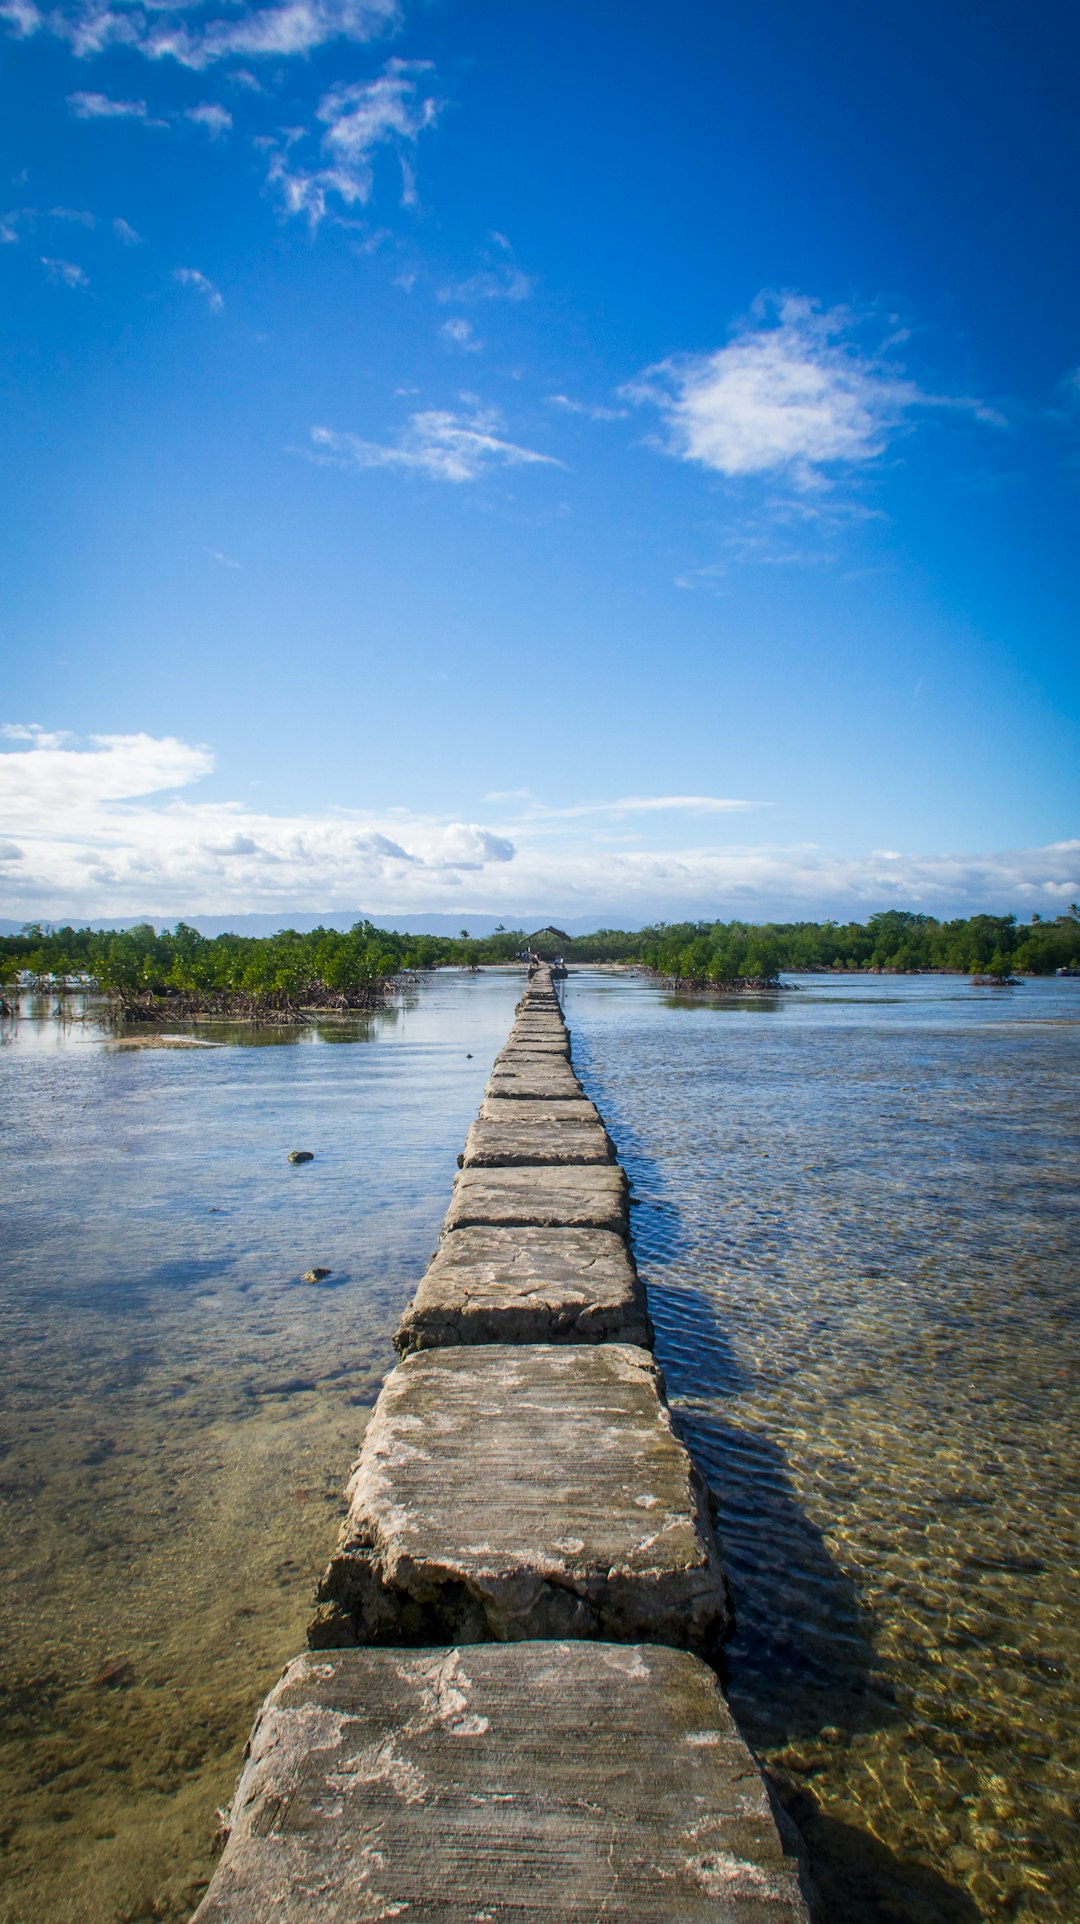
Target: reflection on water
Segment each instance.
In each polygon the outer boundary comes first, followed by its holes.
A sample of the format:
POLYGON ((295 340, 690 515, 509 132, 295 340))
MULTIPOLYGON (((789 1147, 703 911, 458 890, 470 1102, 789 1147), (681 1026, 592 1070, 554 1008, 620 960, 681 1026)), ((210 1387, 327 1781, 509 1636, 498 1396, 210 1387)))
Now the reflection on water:
POLYGON ((678 1000, 635 982, 571 979, 567 1006, 587 1084, 604 1111, 634 1185, 635 1234, 670 1390, 715 1495, 738 1614, 727 1679, 734 1710, 808 1840, 830 1923, 1075 1919, 1078 1660, 1075 1572, 1080 1562, 1080 1444, 1074 1419, 1078 1234, 1080 983, 1044 982, 1001 993, 952 980, 807 979, 801 992, 755 1003, 678 1000))
MULTIPOLYGON (((811 979, 801 992, 747 1004, 680 1000, 624 976, 583 973, 566 985, 577 1063, 605 1112, 634 1185, 635 1234, 672 1396, 713 1489, 739 1616, 728 1681, 735 1711, 808 1839, 831 1924, 1074 1919, 1080 1446, 1069 1422, 1078 1250, 1080 983, 1035 983, 1004 993, 946 980, 811 979)), ((199 1026, 215 1049, 119 1050, 91 1024, 38 1015, 0 1028, 0 1110, 6 1218, 0 1285, 4 1409, 0 1424, 1 1631, 4 1647, 0 1791, 4 1924, 107 1924, 187 1917, 211 1870, 214 1807, 228 1800, 254 1707, 303 1636, 312 1582, 331 1545, 345 1472, 391 1352, 389 1336, 434 1244, 460 1146, 519 990, 513 975, 439 976, 384 1016, 302 1032, 199 1026), (318 1288, 299 1280, 315 1264, 332 1272, 318 1288)))
POLYGON ((334 1537, 342 1484, 391 1353, 390 1336, 437 1238, 459 1148, 520 988, 513 975, 438 976, 397 1008, 358 1023, 298 1031, 198 1025, 217 1049, 120 1049, 91 1022, 57 1018, 47 1004, 0 1028, 0 1120, 5 1216, 0 1275, 0 1336, 5 1360, 0 1428, 0 1522, 6 1554, 0 1592, 0 1837, 5 1858, 0 1913, 6 1924, 83 1924, 188 1917, 211 1870, 215 1807, 229 1801, 254 1707, 303 1638, 313 1584, 334 1537), (299 1280, 315 1264, 332 1272, 318 1288, 299 1280), (292 1148, 314 1150, 313 1163, 289 1165, 292 1148))

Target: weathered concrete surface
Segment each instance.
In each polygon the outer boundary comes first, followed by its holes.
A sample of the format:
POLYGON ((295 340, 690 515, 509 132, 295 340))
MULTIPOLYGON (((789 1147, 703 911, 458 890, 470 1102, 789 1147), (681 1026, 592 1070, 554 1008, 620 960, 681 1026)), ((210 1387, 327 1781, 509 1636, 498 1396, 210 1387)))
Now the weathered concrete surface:
POLYGON ((484 1097, 479 1112, 479 1120, 508 1123, 523 1122, 552 1123, 567 1122, 577 1125, 586 1122, 601 1122, 600 1114, 593 1103, 584 1096, 548 1103, 539 1098, 528 1101, 506 1096, 484 1097))
POLYGON ((569 1637, 652 1640, 714 1653, 730 1624, 727 1592, 703 1486, 662 1402, 658 1372, 648 1351, 628 1346, 524 1344, 433 1349, 407 1356, 385 1380, 348 1491, 349 1513, 319 1592, 319 1606, 308 1636, 313 1647, 375 1643, 405 1645, 569 1637))
POLYGON ((544 1924, 809 1924, 796 1864, 782 1849, 763 1783, 708 1669, 691 1655, 652 1646, 555 1642, 429 1651, 347 1651, 296 1658, 262 1707, 233 1804, 229 1843, 193 1924, 375 1924, 400 1917, 421 1924, 544 1924))
POLYGON ((462 1167, 493 1167, 554 1166, 562 1164, 611 1164, 615 1160, 613 1146, 601 1123, 550 1122, 505 1124, 501 1121, 478 1121, 470 1127, 461 1161, 462 1167))
POLYGON ((560 1057, 569 1061, 570 1044, 568 1039, 539 1040, 534 1038, 517 1039, 511 1038, 496 1055, 494 1066, 498 1067, 506 1061, 532 1058, 542 1060, 548 1057, 560 1057))
POLYGON ((394 1336, 399 1352, 461 1344, 616 1341, 646 1347, 652 1342, 644 1292, 625 1240, 608 1230, 473 1227, 445 1236, 394 1336))
POLYGON ((444 1233, 475 1224, 517 1226, 598 1228, 626 1234, 628 1194, 625 1174, 617 1164, 606 1166, 559 1166, 544 1168, 463 1169, 455 1178, 451 1202, 444 1221, 444 1233))
POLYGON ((508 1096, 519 1100, 536 1099, 551 1101, 582 1097, 584 1092, 568 1061, 556 1056, 543 1060, 532 1057, 505 1058, 494 1068, 484 1091, 485 1097, 508 1096))

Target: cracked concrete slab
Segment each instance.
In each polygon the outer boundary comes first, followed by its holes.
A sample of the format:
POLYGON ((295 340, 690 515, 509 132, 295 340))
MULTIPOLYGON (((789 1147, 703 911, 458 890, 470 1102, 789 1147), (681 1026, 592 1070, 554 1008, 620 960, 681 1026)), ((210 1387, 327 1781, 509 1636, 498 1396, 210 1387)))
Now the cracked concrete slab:
POLYGON ((476 1121, 470 1127, 459 1163, 463 1168, 492 1167, 555 1166, 565 1164, 611 1164, 615 1160, 613 1146, 601 1123, 554 1122, 546 1119, 539 1123, 528 1122, 476 1121))
POLYGON ((450 1205, 444 1220, 444 1234, 475 1224, 551 1227, 584 1227, 627 1232, 628 1190, 625 1176, 619 1164, 592 1166, 563 1165, 541 1168, 462 1169, 456 1177, 450 1205))
POLYGON ((731 1624, 728 1598, 704 1486, 670 1419, 655 1362, 646 1350, 619 1344, 519 1344, 431 1349, 408 1355, 386 1379, 347 1492, 349 1512, 318 1594, 318 1608, 308 1636, 313 1648, 368 1643, 406 1645, 569 1637, 657 1641, 714 1654, 731 1624))
POLYGON ((613 1341, 649 1347, 652 1335, 643 1288, 623 1237, 606 1230, 474 1227, 445 1236, 404 1316, 394 1340, 399 1352, 464 1344, 613 1341))
POLYGON ((353 1650, 297 1657, 261 1707, 233 1804, 226 1848, 194 1924, 376 1924, 403 1917, 433 1924, 723 1924, 809 1924, 796 1860, 785 1854, 763 1782, 708 1668, 691 1655, 654 1646, 550 1642, 419 1651, 353 1650))

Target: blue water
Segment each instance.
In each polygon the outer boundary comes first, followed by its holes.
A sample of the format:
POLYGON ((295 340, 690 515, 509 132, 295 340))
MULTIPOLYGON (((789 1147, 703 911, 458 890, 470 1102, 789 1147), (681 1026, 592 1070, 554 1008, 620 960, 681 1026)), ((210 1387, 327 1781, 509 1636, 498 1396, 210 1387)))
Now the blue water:
MULTIPOLYGON (((672 1399, 714 1490, 739 1618, 727 1679, 734 1709, 806 1837, 833 1922, 1075 1918, 1080 1449, 1076 1431, 1080 981, 983 991, 954 978, 806 978, 799 991, 751 1003, 676 999, 632 976, 572 974, 565 992, 577 1066, 605 1113, 634 1186, 634 1229, 672 1399)), ((228 1800, 254 1706, 303 1635, 312 1581, 331 1548, 346 1473, 391 1353, 391 1333, 434 1245, 462 1140, 521 987, 514 974, 439 975, 372 1020, 303 1033, 199 1027, 215 1049, 124 1051, 90 1021, 66 1023, 28 1005, 0 1043, 4 1237, 0 1265, 3 1708, 0 1773, 4 1924, 186 1917, 210 1872, 214 1806, 228 1800), (316 1263, 332 1272, 318 1287, 300 1279, 316 1263)))

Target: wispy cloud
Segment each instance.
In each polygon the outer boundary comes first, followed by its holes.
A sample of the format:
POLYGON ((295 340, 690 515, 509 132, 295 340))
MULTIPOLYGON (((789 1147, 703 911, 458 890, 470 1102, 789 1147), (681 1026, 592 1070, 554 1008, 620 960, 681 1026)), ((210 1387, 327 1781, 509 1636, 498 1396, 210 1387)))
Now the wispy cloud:
POLYGON ((223 106, 216 103, 201 103, 185 109, 185 118, 209 134, 212 139, 219 138, 233 127, 233 115, 223 106))
POLYGON ((535 803, 528 813, 535 819, 569 819, 598 815, 620 816, 674 812, 698 815, 747 812, 765 805, 759 802, 747 800, 698 795, 669 795, 665 796, 630 796, 608 801, 582 803, 556 807, 535 803))
POLYGON ((490 301, 522 302, 530 297, 534 286, 533 278, 525 274, 513 259, 513 247, 506 235, 493 230, 489 237, 491 246, 482 251, 482 265, 479 270, 456 281, 450 281, 438 288, 436 298, 440 303, 469 304, 490 301))
POLYGON ((194 3, 152 4, 146 7, 116 7, 107 0, 65 0, 39 6, 32 0, 0 0, 0 16, 15 33, 24 38, 45 30, 66 42, 77 57, 88 58, 116 45, 155 60, 170 58, 195 71, 236 57, 278 59, 304 56, 337 40, 365 43, 392 31, 401 23, 400 0, 283 0, 282 4, 233 10, 206 8, 206 14, 194 3))
POLYGON ((442 303, 473 303, 492 300, 505 300, 516 304, 530 297, 534 282, 517 266, 507 264, 491 270, 484 270, 459 281, 446 284, 437 290, 437 299, 442 303))
POLYGON ((584 403, 569 397, 564 394, 559 393, 546 397, 547 404, 563 412, 579 416, 595 422, 612 421, 627 418, 630 409, 623 407, 614 407, 606 405, 584 403))
POLYGON ((313 428, 311 437, 316 451, 311 458, 347 469, 389 469, 454 483, 475 481, 495 467, 541 464, 561 466, 554 458, 506 440, 501 434, 502 420, 493 410, 476 409, 467 415, 443 410, 425 410, 412 414, 394 444, 377 443, 322 427, 313 428))
POLYGON ((73 289, 89 287, 89 278, 81 266, 61 259, 42 256, 41 262, 50 278, 55 282, 73 289))
POLYGON ((123 217, 118 217, 113 220, 112 225, 114 235, 124 246, 134 246, 142 244, 142 237, 123 217))
POLYGON ((466 317, 455 317, 446 321, 439 329, 439 335, 451 345, 467 352, 476 352, 482 350, 483 342, 476 338, 472 324, 466 317))
POLYGON ((68 105, 75 118, 83 120, 108 119, 145 119, 148 114, 147 102, 141 99, 117 99, 95 92, 79 91, 68 96, 68 105))
POLYGON ((863 345, 872 321, 845 308, 824 309, 801 296, 785 295, 777 301, 761 298, 754 319, 725 346, 708 354, 673 356, 651 368, 620 391, 628 402, 656 406, 664 423, 663 449, 671 455, 731 478, 780 473, 797 489, 820 485, 832 472, 872 462, 884 453, 890 439, 918 409, 955 408, 1000 426, 1000 417, 978 400, 927 393, 898 366, 887 342, 873 349, 863 345))
POLYGON ((220 312, 224 305, 224 298, 212 281, 199 270, 181 265, 173 270, 173 280, 179 284, 192 289, 204 296, 212 312, 220 312))
POLYGON ((270 149, 269 178, 282 194, 287 211, 305 215, 314 227, 327 215, 329 196, 334 196, 346 206, 368 205, 374 186, 374 156, 383 146, 395 151, 402 169, 403 199, 413 198, 413 176, 406 152, 437 120, 443 104, 433 89, 431 62, 392 59, 376 79, 333 88, 320 100, 316 117, 324 130, 320 138, 321 164, 306 165, 302 157, 306 130, 292 130, 270 149))

